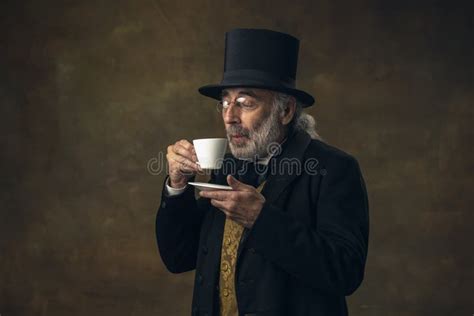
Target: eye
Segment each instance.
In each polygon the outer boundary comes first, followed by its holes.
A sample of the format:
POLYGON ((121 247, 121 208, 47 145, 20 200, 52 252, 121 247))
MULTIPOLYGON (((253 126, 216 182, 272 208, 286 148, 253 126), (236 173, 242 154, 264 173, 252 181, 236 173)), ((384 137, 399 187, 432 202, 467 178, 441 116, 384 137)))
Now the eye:
POLYGON ((255 104, 251 99, 244 97, 240 97, 236 99, 236 101, 242 109, 247 110, 252 110, 254 107, 255 109, 255 104))

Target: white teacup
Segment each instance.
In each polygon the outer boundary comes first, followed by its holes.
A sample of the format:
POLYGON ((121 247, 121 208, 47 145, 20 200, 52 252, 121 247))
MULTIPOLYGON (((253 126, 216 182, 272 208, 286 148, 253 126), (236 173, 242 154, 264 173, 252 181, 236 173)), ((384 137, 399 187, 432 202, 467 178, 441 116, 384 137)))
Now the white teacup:
POLYGON ((227 138, 205 138, 203 139, 197 139, 193 140, 193 144, 195 149, 198 160, 198 163, 202 169, 220 169, 222 165, 224 156, 227 148, 227 138))

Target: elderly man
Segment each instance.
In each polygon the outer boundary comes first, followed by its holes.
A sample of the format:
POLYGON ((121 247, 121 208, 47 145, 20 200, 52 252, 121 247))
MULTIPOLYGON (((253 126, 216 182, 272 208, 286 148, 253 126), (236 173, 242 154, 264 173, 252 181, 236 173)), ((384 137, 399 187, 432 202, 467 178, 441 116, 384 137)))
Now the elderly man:
POLYGON ((169 146, 167 155, 169 174, 163 186, 162 199, 156 222, 156 232, 159 251, 167 269, 175 274, 196 269, 192 310, 193 315, 325 315, 336 316, 348 314, 345 298, 358 288, 363 279, 368 243, 368 208, 367 193, 358 163, 351 155, 322 142, 316 132, 314 119, 302 109, 315 103, 313 97, 295 87, 299 41, 290 35, 267 30, 249 29, 237 29, 226 34, 226 48, 223 79, 220 84, 205 86, 199 89, 201 94, 219 100, 218 107, 222 114, 231 153, 227 155, 222 168, 211 174, 210 183, 230 185, 232 190, 200 191, 198 200, 188 182, 200 171, 193 145, 185 139, 169 146), (233 163, 238 168, 225 168, 227 162, 233 163))

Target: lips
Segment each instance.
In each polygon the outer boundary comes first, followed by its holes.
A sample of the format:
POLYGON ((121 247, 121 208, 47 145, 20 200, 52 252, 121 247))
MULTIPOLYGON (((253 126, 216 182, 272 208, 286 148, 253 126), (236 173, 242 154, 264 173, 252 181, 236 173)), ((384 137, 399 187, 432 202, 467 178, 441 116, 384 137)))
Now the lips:
POLYGON ((240 143, 244 142, 247 137, 247 136, 242 135, 238 134, 233 134, 235 135, 231 135, 232 141, 236 143, 240 143))

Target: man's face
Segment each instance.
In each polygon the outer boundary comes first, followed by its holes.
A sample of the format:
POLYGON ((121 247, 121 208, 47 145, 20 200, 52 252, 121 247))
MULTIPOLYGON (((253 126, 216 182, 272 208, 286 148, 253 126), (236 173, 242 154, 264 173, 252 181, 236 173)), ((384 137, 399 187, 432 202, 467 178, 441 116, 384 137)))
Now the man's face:
POLYGON ((252 88, 229 88, 222 91, 222 100, 230 103, 227 108, 222 111, 223 118, 226 129, 229 146, 233 155, 238 158, 253 158, 257 156, 261 158, 268 156, 268 145, 274 142, 280 142, 283 130, 283 126, 279 119, 278 110, 273 106, 274 98, 274 93, 268 90, 252 88))

